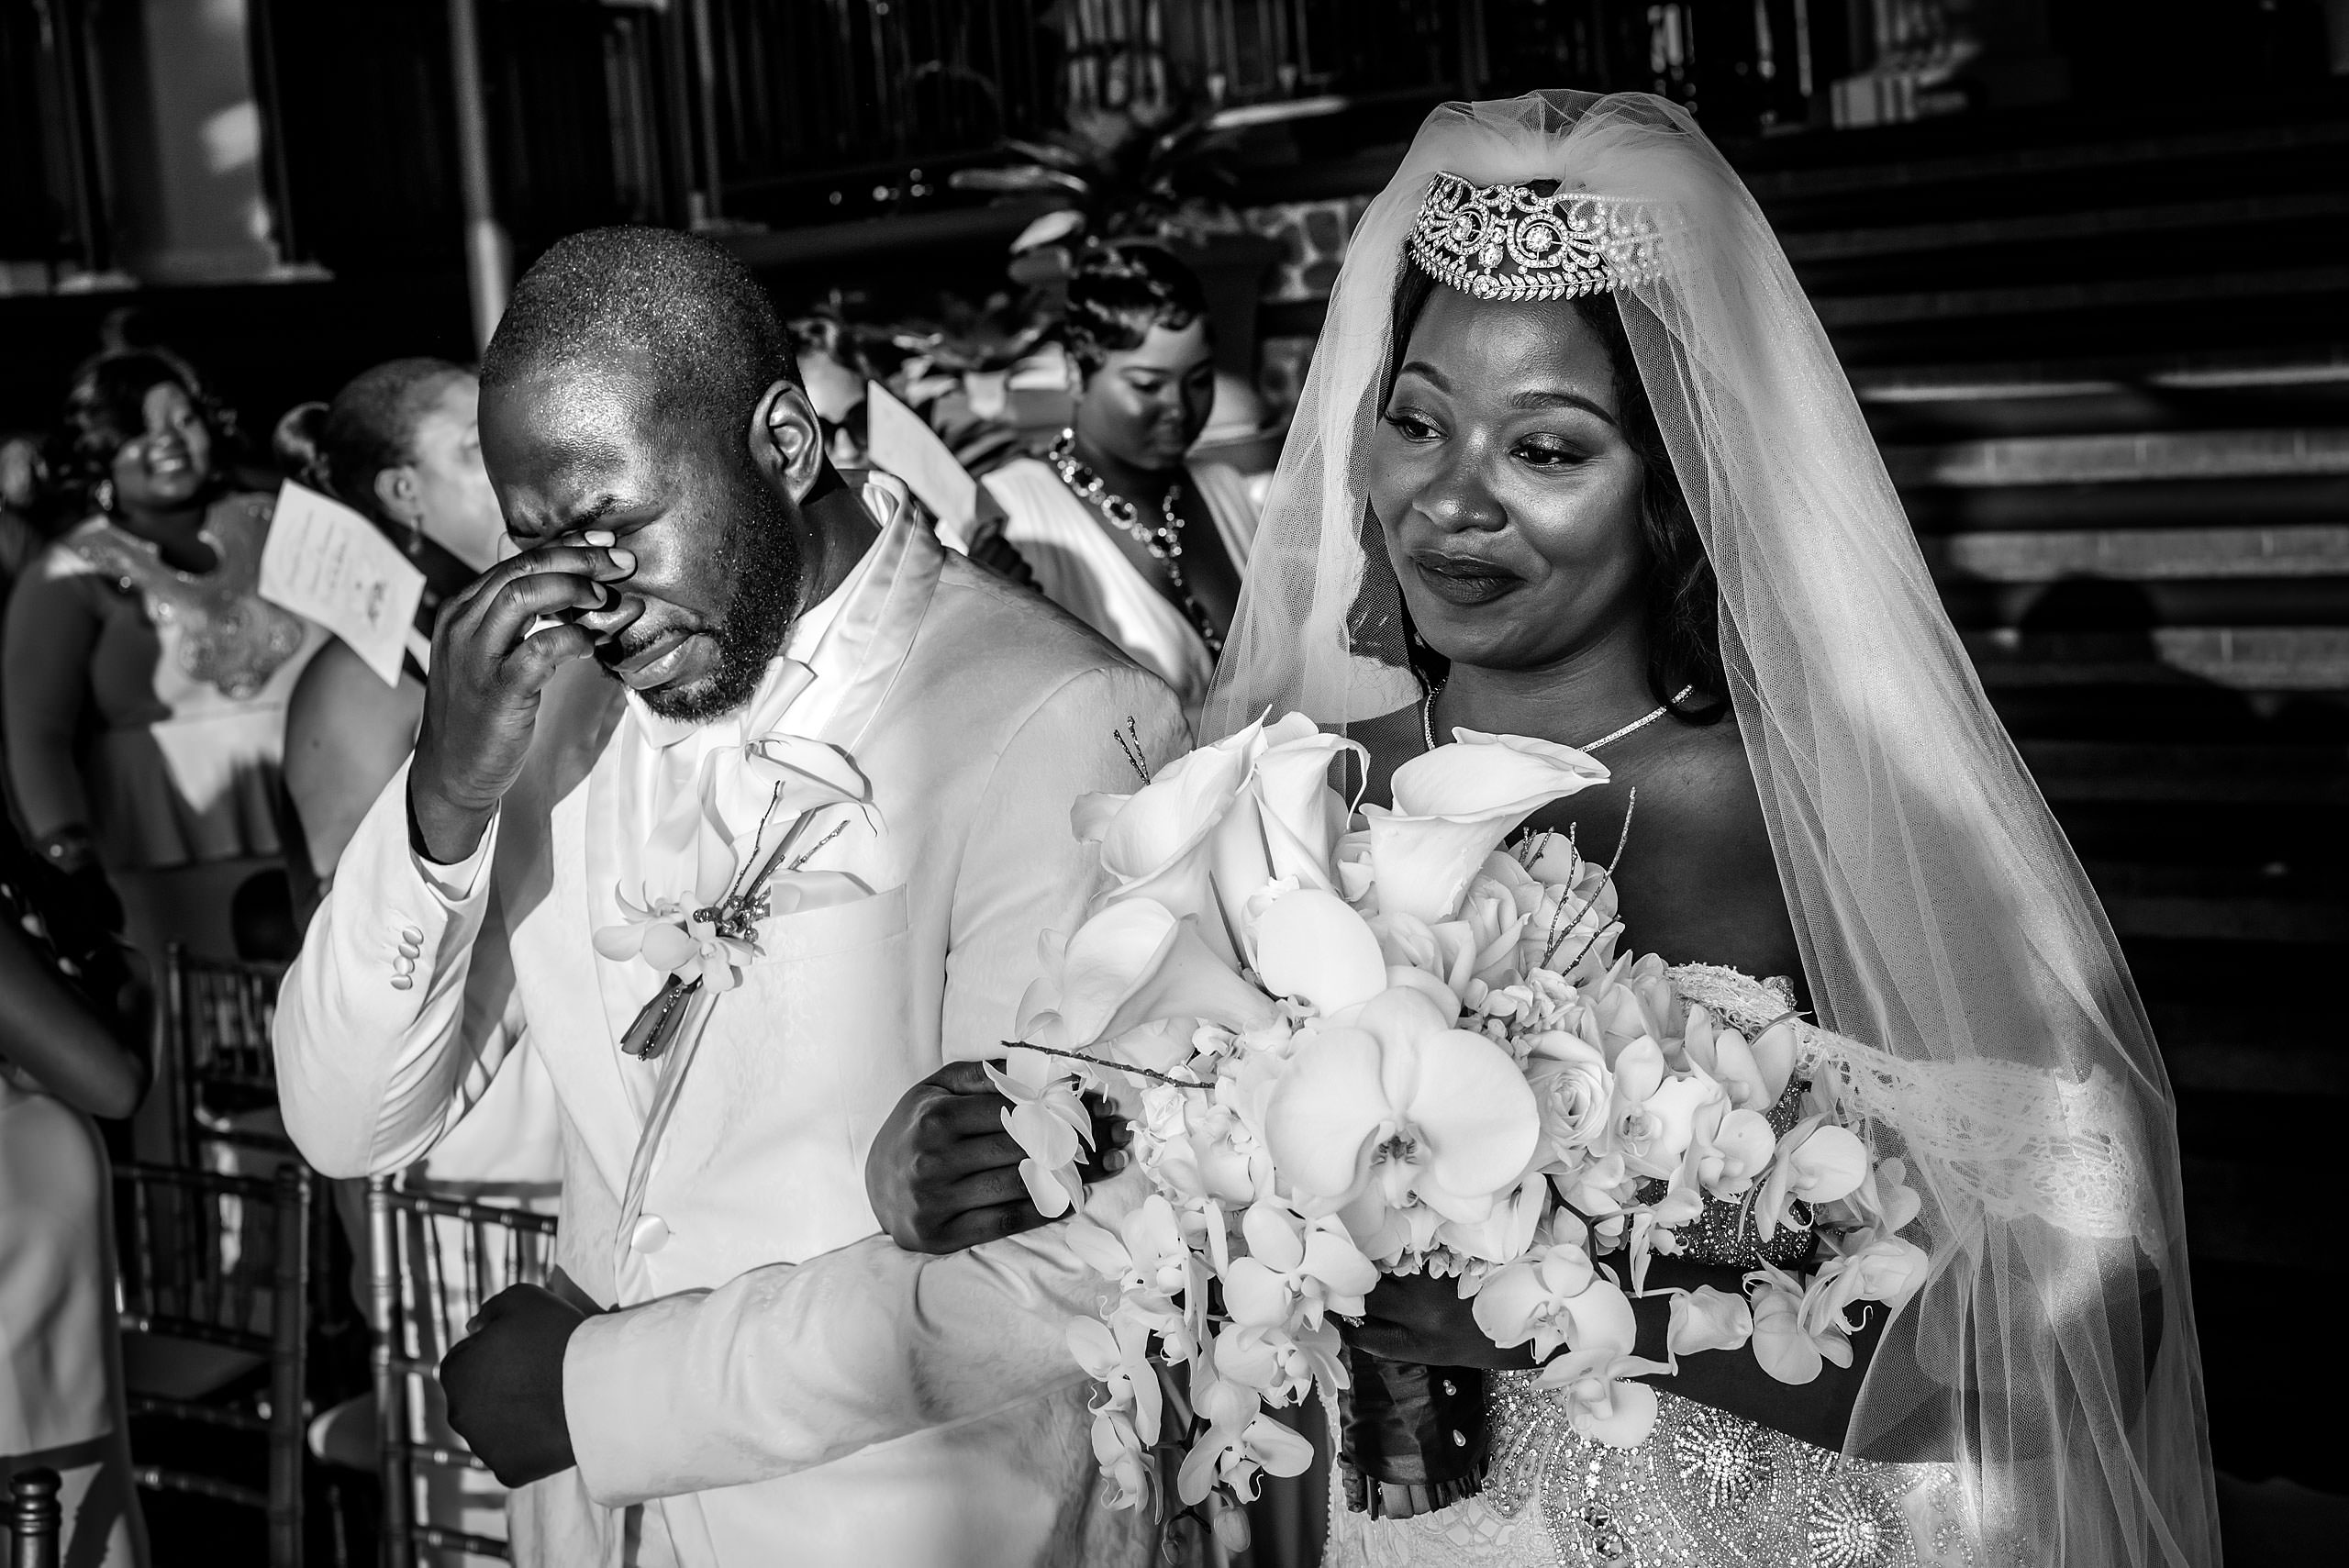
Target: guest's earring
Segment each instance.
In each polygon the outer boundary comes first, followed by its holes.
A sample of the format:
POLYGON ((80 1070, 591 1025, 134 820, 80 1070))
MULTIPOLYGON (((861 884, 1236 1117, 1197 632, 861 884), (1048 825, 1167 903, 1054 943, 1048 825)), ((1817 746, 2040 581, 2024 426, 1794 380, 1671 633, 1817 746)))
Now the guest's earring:
POLYGON ((115 488, 110 479, 100 479, 94 487, 92 494, 93 504, 99 513, 110 515, 114 509, 115 500, 115 488))

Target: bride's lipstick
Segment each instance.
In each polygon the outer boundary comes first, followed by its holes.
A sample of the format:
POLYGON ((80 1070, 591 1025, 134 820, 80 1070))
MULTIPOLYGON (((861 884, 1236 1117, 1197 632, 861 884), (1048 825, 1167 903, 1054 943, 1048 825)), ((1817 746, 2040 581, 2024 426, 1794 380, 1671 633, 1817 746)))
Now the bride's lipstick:
POLYGON ((1497 599, 1520 584, 1522 579, 1507 568, 1475 556, 1423 550, 1411 556, 1412 564, 1423 584, 1441 598, 1463 606, 1481 606, 1497 599))

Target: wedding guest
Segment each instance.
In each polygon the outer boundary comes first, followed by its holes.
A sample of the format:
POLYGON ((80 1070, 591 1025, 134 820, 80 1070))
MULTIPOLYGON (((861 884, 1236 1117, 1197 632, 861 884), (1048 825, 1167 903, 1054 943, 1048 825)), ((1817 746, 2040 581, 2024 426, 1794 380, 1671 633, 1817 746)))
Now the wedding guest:
POLYGON ((1225 464, 1185 462, 1213 406, 1215 375, 1207 305, 1197 279, 1173 255, 1156 246, 1093 247, 1079 258, 1070 281, 1063 337, 1083 379, 1074 420, 1042 459, 1018 459, 989 474, 986 484, 1008 516, 1003 530, 1046 596, 1098 631, 1174 689, 1194 726, 1232 617, 1255 528, 1255 510, 1241 475, 1225 464))
POLYGON ((289 701, 283 771, 300 840, 286 848, 304 916, 330 882, 342 847, 413 745, 424 702, 424 673, 416 651, 428 644, 440 604, 495 562, 504 526, 480 456, 477 380, 471 371, 444 360, 412 358, 389 361, 362 373, 328 403, 301 405, 282 418, 274 439, 277 456, 293 477, 366 515, 425 576, 410 649, 397 681, 389 684, 346 643, 334 639, 306 666, 289 701))
MULTIPOLYGON (((1080 795, 1123 788, 1181 745, 1180 714, 1164 688, 1065 615, 972 566, 909 520, 896 481, 842 482, 766 295, 722 248, 671 230, 598 229, 556 244, 520 281, 483 362, 483 455, 520 552, 453 598, 438 623, 418 745, 354 834, 282 995, 274 1041, 287 1127, 328 1175, 395 1171, 435 1151, 531 1053, 541 1054, 560 1112, 564 1184, 556 1285, 497 1296, 440 1367, 452 1424, 504 1482, 536 1531, 519 1562, 949 1565, 1141 1564, 1151 1551, 1148 1521, 1097 1508, 1085 1393, 1068 1372, 1065 1323, 1101 1284, 1030 1202, 995 1106, 969 1125, 929 1108, 1008 1038, 1043 932, 1070 929, 1094 873, 1067 820, 1080 795), (991 1179, 936 1189, 924 1218, 980 1247, 948 1257, 904 1251, 882 1229, 875 1194, 978 1154, 991 1179)), ((1106 1213, 1135 1196, 1130 1172, 1096 1190, 1106 1213)))
POLYGON ((106 931, 90 929, 54 875, 29 857, 15 833, 0 824, 0 1491, 13 1471, 48 1466, 62 1476, 63 1562, 98 1568, 135 1568, 146 1561, 146 1544, 131 1473, 112 1288, 111 1200, 106 1149, 92 1117, 127 1118, 139 1103, 149 1076, 140 1037, 142 1003, 122 952, 106 931))
POLYGON ((873 367, 844 320, 827 309, 789 321, 787 327, 809 400, 822 425, 829 458, 836 469, 844 473, 868 468, 867 385, 874 377, 873 367))
MULTIPOLYGON (((286 698, 321 635, 305 621, 260 598, 255 586, 273 501, 223 483, 233 425, 184 362, 156 350, 101 354, 75 375, 52 454, 56 475, 85 516, 41 555, 12 593, 1 669, 10 780, 34 851, 68 875, 101 868, 122 903, 127 931, 159 974, 172 941, 202 954, 233 958, 236 895, 250 878, 282 875, 274 813, 286 698)), ((142 1146, 166 1130, 141 1123, 142 1146)))
POLYGON ((45 474, 38 440, 28 434, 17 433, 0 437, 0 595, 4 595, 44 548, 47 540, 37 518, 41 506, 45 474))

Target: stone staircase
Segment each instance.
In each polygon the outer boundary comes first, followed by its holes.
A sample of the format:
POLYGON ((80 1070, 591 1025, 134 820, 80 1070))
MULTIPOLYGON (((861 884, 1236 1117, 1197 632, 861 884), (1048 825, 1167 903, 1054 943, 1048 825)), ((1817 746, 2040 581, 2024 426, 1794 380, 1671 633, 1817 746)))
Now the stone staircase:
POLYGON ((2348 1449, 2337 1428, 2300 1418, 2349 1402, 2349 1372, 2293 1312, 2349 1277, 2349 1251, 2321 1240, 2337 1126, 2349 1112, 2349 1047, 2325 978, 2349 970, 2349 105, 2291 125, 2241 123, 2185 134, 2043 126, 2001 149, 1951 128, 1908 139, 1834 137, 1787 152, 1753 149, 1746 172, 1835 340, 1984 683, 2095 881, 2146 1000, 2178 1096, 2195 1284, 2221 1467, 2336 1488, 2348 1449))

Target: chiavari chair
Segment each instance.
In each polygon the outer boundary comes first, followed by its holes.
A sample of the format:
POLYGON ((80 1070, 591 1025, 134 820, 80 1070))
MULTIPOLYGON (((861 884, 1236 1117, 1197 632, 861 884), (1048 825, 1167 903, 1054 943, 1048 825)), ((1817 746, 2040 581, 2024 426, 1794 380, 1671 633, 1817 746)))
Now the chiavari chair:
POLYGON ((266 1521, 269 1568, 297 1568, 301 1559, 312 1186, 310 1172, 289 1162, 271 1180, 187 1168, 131 1164, 116 1168, 119 1317, 128 1352, 139 1339, 165 1347, 207 1347, 223 1359, 203 1394, 166 1385, 144 1387, 134 1370, 127 1401, 134 1420, 260 1440, 264 1463, 251 1464, 250 1444, 204 1440, 200 1451, 220 1462, 211 1473, 142 1461, 134 1429, 134 1476, 147 1490, 196 1496, 262 1512, 266 1521))
POLYGON ((439 1522, 459 1506, 468 1474, 486 1474, 486 1468, 446 1426, 429 1384, 441 1359, 487 1298, 513 1284, 544 1283, 551 1265, 556 1217, 519 1207, 408 1190, 394 1176, 371 1180, 368 1194, 371 1303, 386 1568, 418 1568, 424 1551, 464 1553, 501 1561, 511 1560, 506 1540, 439 1522))

